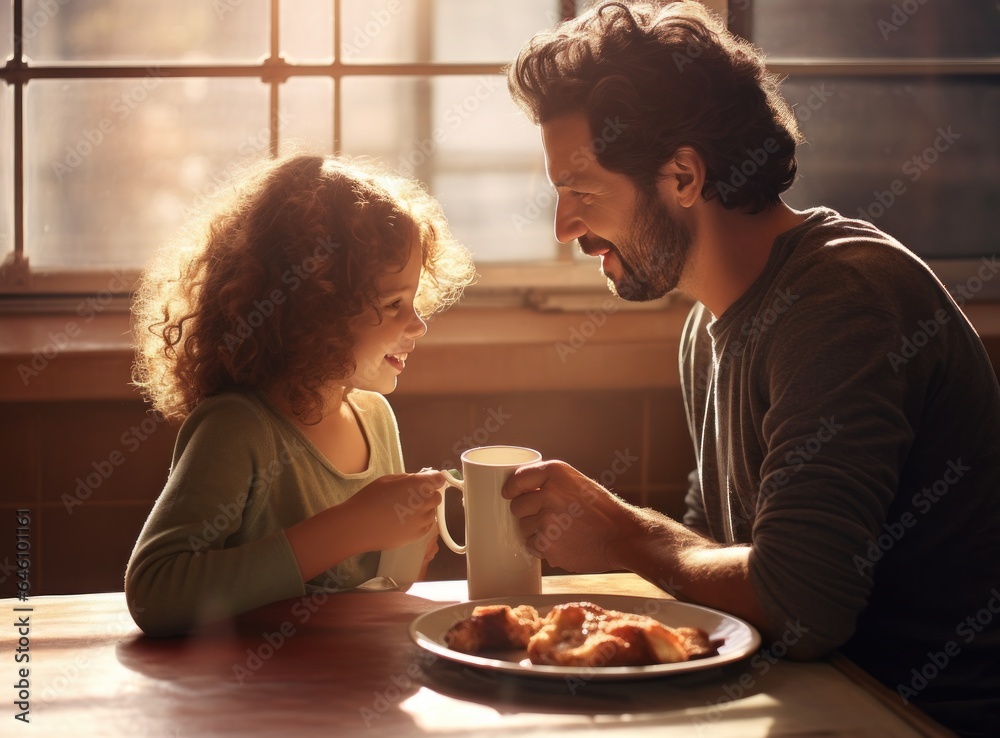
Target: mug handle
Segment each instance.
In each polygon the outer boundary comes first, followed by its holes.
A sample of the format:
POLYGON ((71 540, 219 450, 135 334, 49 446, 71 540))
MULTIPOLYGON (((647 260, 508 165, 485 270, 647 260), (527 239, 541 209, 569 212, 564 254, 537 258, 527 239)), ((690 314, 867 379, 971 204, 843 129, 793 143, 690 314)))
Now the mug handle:
POLYGON ((449 549, 458 554, 466 554, 467 550, 467 541, 465 545, 458 545, 451 535, 447 527, 445 507, 447 489, 452 486, 457 487, 464 496, 465 490, 465 484, 463 480, 452 477, 447 485, 442 491, 442 499, 438 507, 437 514, 438 527, 442 539, 449 549))

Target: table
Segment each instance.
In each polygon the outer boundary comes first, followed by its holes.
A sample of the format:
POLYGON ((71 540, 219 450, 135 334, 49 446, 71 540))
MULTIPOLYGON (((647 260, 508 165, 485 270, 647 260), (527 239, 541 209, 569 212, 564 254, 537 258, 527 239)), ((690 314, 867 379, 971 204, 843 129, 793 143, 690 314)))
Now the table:
MULTIPOLYGON (((417 583, 410 591, 354 592, 279 602, 183 638, 156 640, 143 637, 129 616, 122 593, 32 597, 27 603, 0 599, 5 624, 0 632, 3 735, 66 736, 312 736, 538 735, 691 736, 750 738, 757 736, 869 736, 883 738, 953 735, 920 712, 899 707, 892 693, 841 658, 811 663, 744 661, 703 671, 652 680, 575 684, 482 672, 431 656, 411 643, 407 626, 419 614, 466 597, 465 581, 417 583), (15 721, 17 667, 29 666, 29 726, 15 721), (28 664, 13 660, 19 637, 13 615, 30 617, 28 664)), ((668 595, 633 574, 545 577, 544 593, 622 594, 667 599, 668 595)))

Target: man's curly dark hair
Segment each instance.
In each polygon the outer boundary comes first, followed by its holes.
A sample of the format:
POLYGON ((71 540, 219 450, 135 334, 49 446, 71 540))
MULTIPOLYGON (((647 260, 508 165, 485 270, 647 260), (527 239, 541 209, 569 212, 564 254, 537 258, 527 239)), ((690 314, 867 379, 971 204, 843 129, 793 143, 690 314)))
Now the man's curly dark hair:
POLYGON ((755 213, 776 202, 793 182, 796 172, 795 146, 802 141, 793 112, 780 95, 777 79, 766 71, 761 51, 730 33, 699 1, 673 2, 600 2, 578 17, 532 37, 508 70, 508 86, 513 99, 537 125, 567 114, 585 113, 592 133, 614 130, 594 151, 603 168, 629 176, 647 192, 654 188, 661 168, 681 146, 691 147, 703 158, 707 172, 702 195, 707 199, 718 197, 723 207, 755 213))

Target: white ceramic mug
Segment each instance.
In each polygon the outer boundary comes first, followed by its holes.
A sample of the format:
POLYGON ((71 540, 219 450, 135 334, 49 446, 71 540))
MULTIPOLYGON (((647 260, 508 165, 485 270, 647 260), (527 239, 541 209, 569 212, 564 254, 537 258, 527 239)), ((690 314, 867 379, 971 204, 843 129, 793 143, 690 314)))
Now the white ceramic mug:
POLYGON ((395 549, 387 550, 381 552, 376 576, 391 578, 401 590, 406 590, 418 579, 425 554, 432 539, 438 535, 438 525, 433 525, 427 533, 415 541, 395 549))
POLYGON ((514 471, 521 466, 541 460, 541 454, 535 450, 513 446, 487 446, 469 449, 462 454, 463 480, 452 483, 463 492, 466 528, 465 545, 459 546, 448 531, 445 515, 445 503, 443 498, 438 510, 438 521, 442 539, 452 551, 467 556, 468 599, 474 599, 537 594, 541 593, 541 560, 527 552, 517 520, 510 510, 510 502, 501 496, 501 488, 514 471))

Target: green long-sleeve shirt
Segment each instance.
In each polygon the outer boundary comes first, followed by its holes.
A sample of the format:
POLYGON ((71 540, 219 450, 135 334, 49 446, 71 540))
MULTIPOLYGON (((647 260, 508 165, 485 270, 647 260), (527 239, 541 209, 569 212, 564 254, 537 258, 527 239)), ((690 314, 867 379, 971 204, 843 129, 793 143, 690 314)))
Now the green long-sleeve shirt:
POLYGON ((380 553, 371 551, 352 557, 304 584, 284 530, 348 498, 379 477, 404 471, 396 422, 387 401, 377 393, 353 391, 346 396, 360 422, 370 449, 369 467, 361 473, 345 474, 333 467, 311 442, 260 393, 227 393, 203 400, 180 427, 169 477, 137 541, 126 572, 125 587, 130 612, 138 625, 149 635, 168 635, 187 631, 198 624, 230 616, 273 602, 320 590, 333 591, 354 587, 375 575, 380 553))

